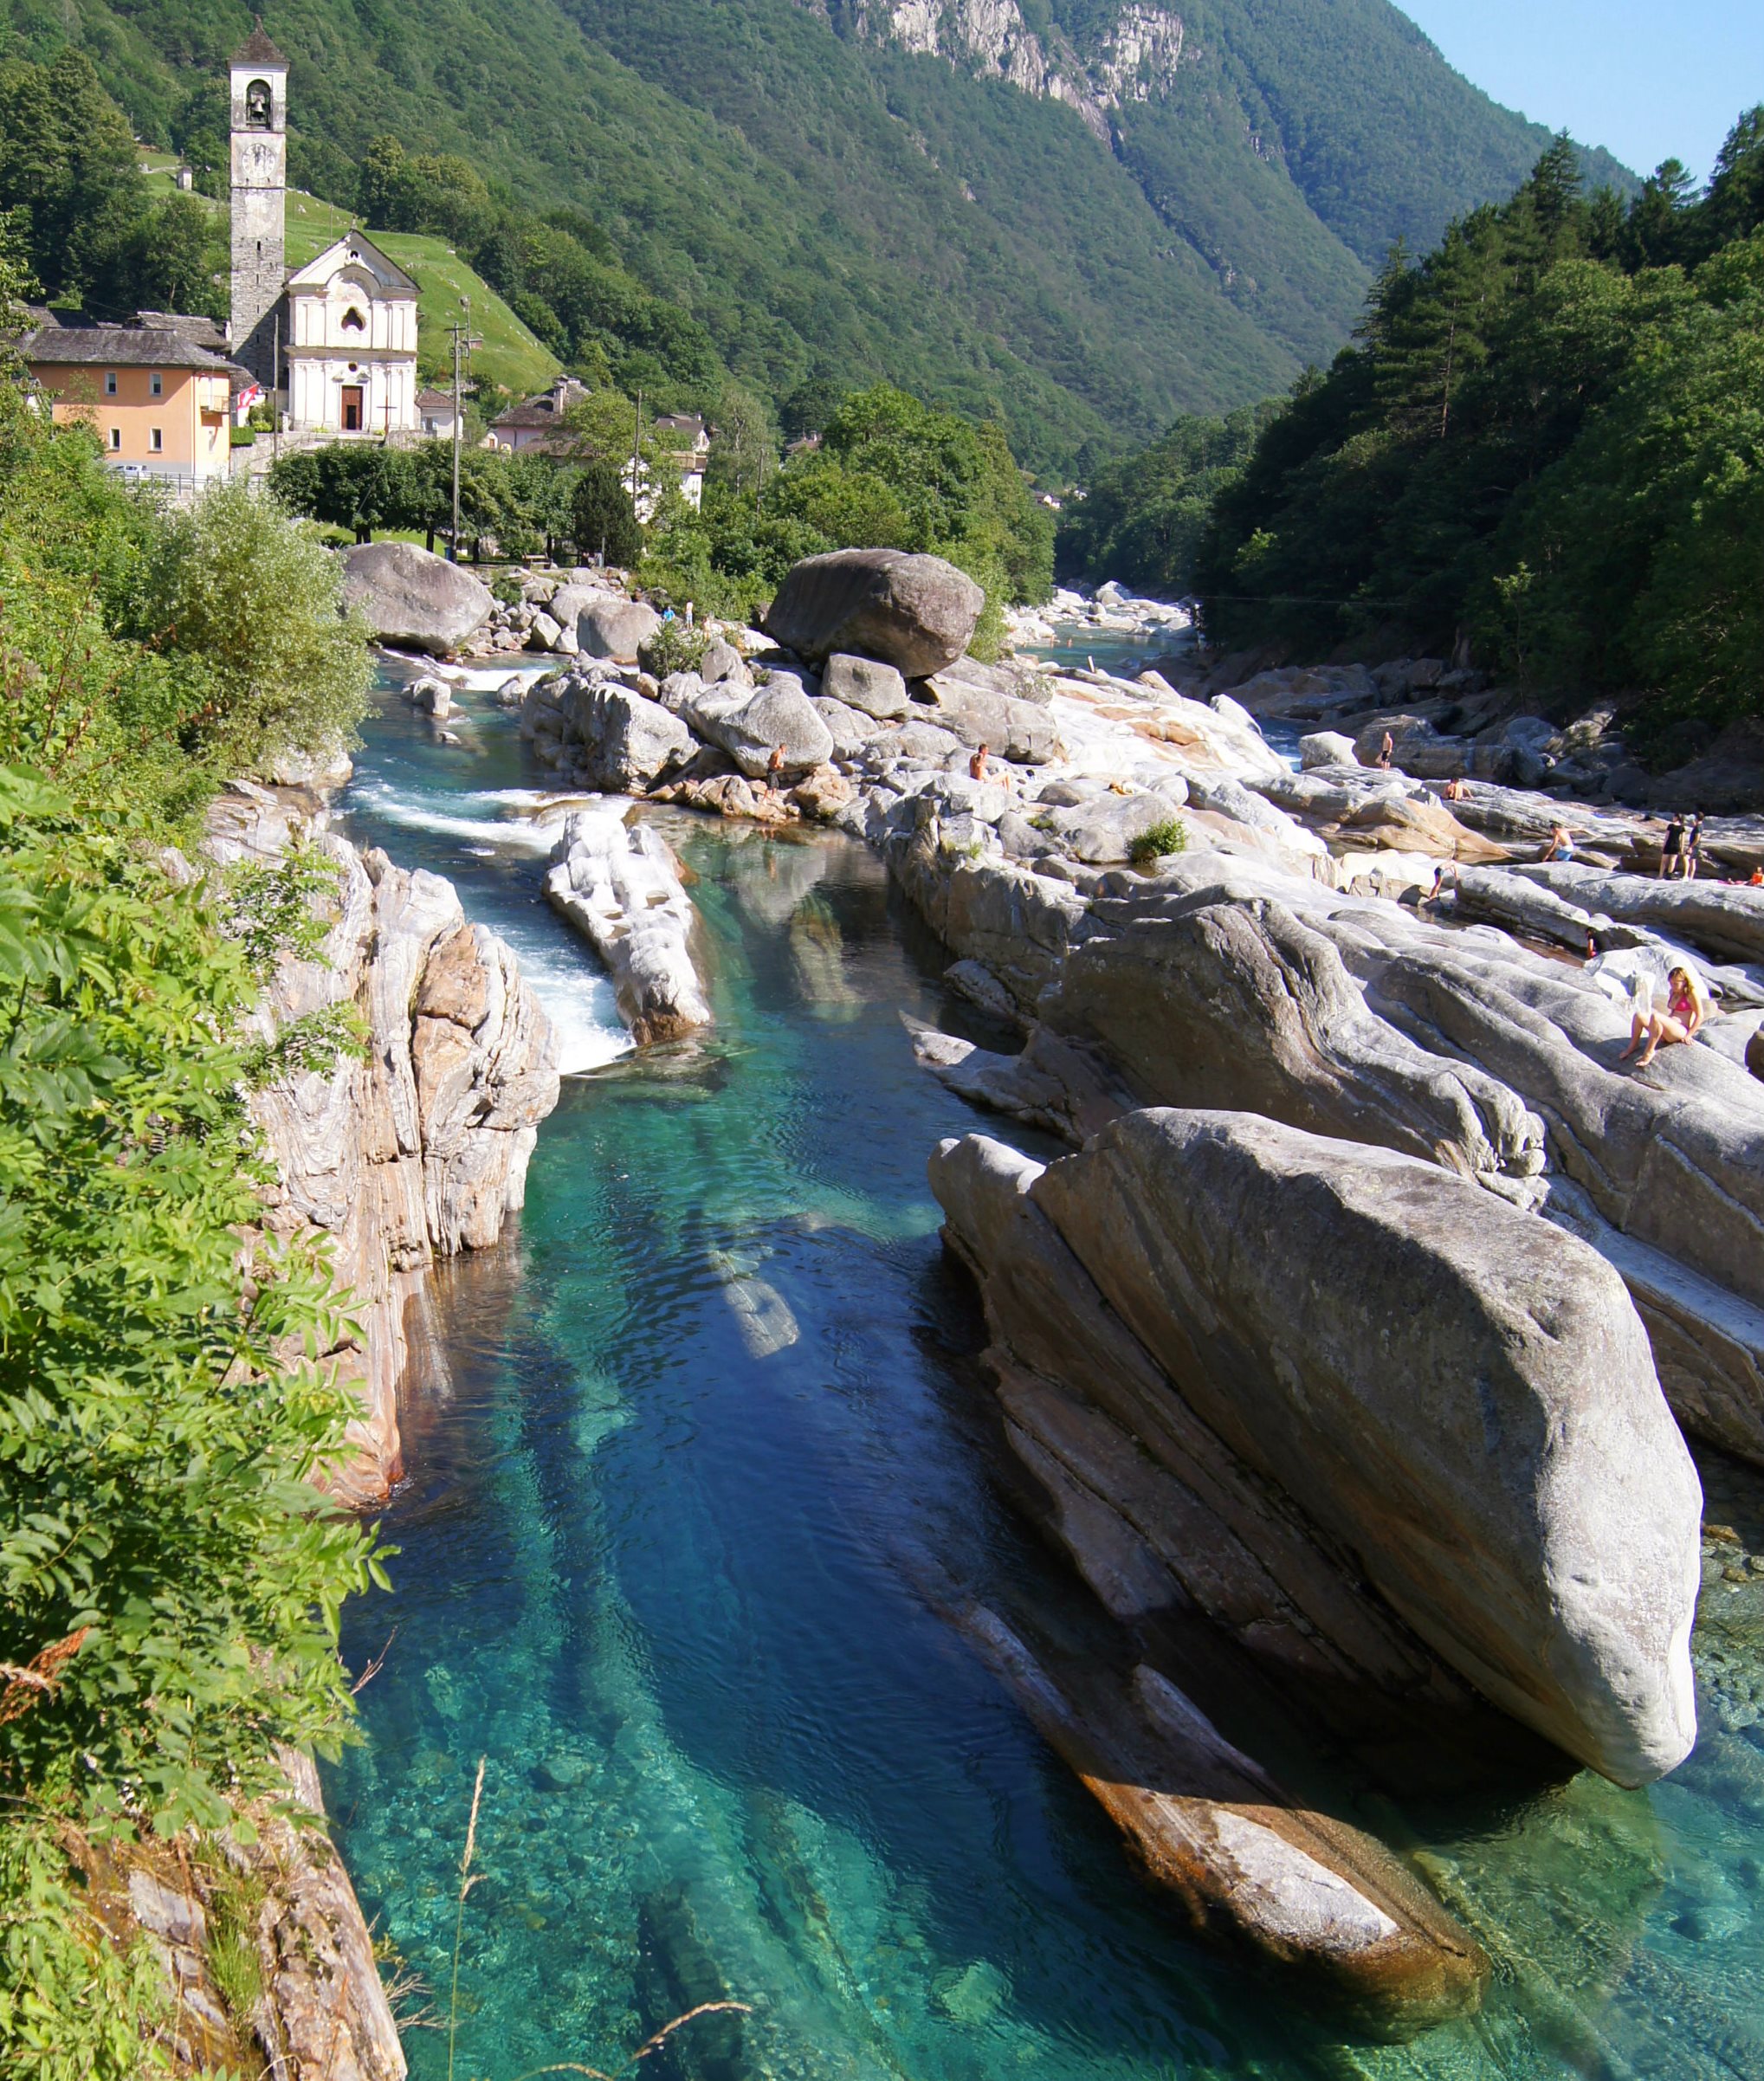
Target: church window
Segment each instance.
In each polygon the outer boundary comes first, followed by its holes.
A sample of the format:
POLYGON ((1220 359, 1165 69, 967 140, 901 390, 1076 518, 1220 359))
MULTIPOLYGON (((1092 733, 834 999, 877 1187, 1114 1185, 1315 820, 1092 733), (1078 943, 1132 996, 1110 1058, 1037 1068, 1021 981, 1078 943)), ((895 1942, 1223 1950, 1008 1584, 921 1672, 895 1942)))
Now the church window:
POLYGON ((121 429, 117 426, 111 426, 109 430, 109 448, 113 452, 120 450, 121 444, 121 429))
POLYGON ((248 84, 245 95, 247 127, 268 130, 273 125, 273 98, 270 87, 265 80, 258 79, 248 84))
POLYGON ((163 430, 158 428, 150 429, 149 444, 151 452, 157 453, 164 452, 163 430))
POLYGON ((359 307, 352 306, 346 312, 341 322, 343 329, 359 332, 365 330, 365 322, 362 313, 359 307))
POLYGON ((107 371, 105 375, 104 383, 105 395, 112 397, 118 395, 118 378, 115 371, 107 371))
POLYGON ((163 395, 163 373, 158 371, 154 371, 150 373, 150 395, 158 398, 163 395))

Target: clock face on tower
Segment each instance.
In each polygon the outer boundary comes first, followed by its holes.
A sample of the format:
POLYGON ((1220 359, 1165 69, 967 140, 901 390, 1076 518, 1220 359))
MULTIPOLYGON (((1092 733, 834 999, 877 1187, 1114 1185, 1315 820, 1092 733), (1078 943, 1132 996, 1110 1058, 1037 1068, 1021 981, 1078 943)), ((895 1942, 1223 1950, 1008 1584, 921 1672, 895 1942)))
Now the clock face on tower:
POLYGON ((276 186, 281 184, 283 163, 281 139, 269 137, 243 136, 234 139, 233 181, 237 185, 276 186))

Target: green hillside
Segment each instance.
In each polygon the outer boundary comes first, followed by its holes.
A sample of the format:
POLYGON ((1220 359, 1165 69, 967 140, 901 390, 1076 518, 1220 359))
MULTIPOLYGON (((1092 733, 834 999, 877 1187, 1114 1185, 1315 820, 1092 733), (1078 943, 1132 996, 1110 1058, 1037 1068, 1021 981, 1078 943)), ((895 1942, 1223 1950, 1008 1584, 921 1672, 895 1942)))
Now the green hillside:
MULTIPOLYGON (((885 378, 979 416, 1003 415, 1019 455, 1050 471, 1135 444, 1184 410, 1224 410, 1278 389, 1343 340, 1388 241, 1431 242, 1452 211, 1511 190, 1538 155, 1543 135, 1462 81, 1386 0, 1203 0, 1185 13, 1179 62, 1123 84, 1105 119, 978 74, 964 42, 966 0, 941 10, 947 55, 905 51, 873 40, 881 11, 759 0, 507 0, 494 11, 462 0, 410 0, 395 10, 346 0, 285 0, 266 24, 292 59, 293 176, 316 194, 352 207, 362 156, 376 135, 471 160, 507 202, 529 212, 567 205, 603 262, 691 316, 739 381, 774 402, 817 377, 843 386, 885 378)), ((225 120, 216 69, 250 25, 233 0, 0 0, 0 49, 39 56, 75 36, 148 141, 217 158, 225 120)), ((1121 0, 1024 0, 1019 27, 1075 72, 1109 62, 1121 0)))

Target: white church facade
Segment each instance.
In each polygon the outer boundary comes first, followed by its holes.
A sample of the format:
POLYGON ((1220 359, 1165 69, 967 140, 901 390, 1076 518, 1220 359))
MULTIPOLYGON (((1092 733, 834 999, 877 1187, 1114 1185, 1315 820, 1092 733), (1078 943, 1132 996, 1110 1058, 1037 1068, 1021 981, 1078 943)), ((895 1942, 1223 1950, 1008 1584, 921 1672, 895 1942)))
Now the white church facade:
POLYGON ((286 377, 291 427, 321 428, 345 434, 417 430, 419 423, 417 397, 417 292, 415 281, 363 236, 352 232, 288 278, 285 297, 289 326, 286 377))
POLYGON ((287 61, 263 31, 261 21, 229 62, 231 120, 231 352, 276 398, 290 430, 365 436, 416 434, 421 426, 417 398, 417 284, 359 230, 352 230, 291 275, 285 266, 287 61))

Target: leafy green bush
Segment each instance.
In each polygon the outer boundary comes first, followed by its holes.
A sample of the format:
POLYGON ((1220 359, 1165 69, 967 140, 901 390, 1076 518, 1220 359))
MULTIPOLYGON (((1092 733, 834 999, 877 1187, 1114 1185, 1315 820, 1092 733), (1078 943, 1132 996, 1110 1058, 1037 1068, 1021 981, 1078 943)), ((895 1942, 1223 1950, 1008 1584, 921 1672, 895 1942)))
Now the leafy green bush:
POLYGON ((365 708, 372 669, 364 625, 341 611, 339 565, 318 543, 291 525, 280 505, 236 480, 206 488, 191 511, 167 517, 147 557, 136 610, 136 631, 201 662, 209 680, 209 698, 195 725, 206 752, 230 772, 257 772, 282 750, 314 751, 352 737, 365 708))
POLYGON ((243 1023, 277 950, 291 939, 280 917, 311 918, 307 900, 254 878, 238 911, 217 917, 208 891, 174 885, 152 852, 153 819, 124 807, 95 824, 39 777, 0 768, 0 979, 11 1013, 0 1065, 0 1661, 23 1667, 63 1653, 50 1685, 0 1726, 0 1777, 14 1792, 74 1800, 90 1822, 222 1825, 241 1778, 266 1780, 272 1740, 332 1742, 346 1717, 345 1678, 333 1652, 338 1606, 376 1571, 369 1537, 320 1505, 304 1479, 339 1442, 350 1405, 313 1366, 281 1372, 283 1353, 332 1349, 337 1336, 321 1265, 260 1242, 248 1271, 237 1244, 258 1215, 256 1138, 240 1091, 264 1067, 243 1023))
POLYGON ((1129 847, 1129 859, 1134 866, 1144 867, 1153 863, 1160 858, 1182 853, 1186 850, 1188 836, 1186 827, 1179 820, 1171 819, 1159 823, 1134 839, 1129 847))

